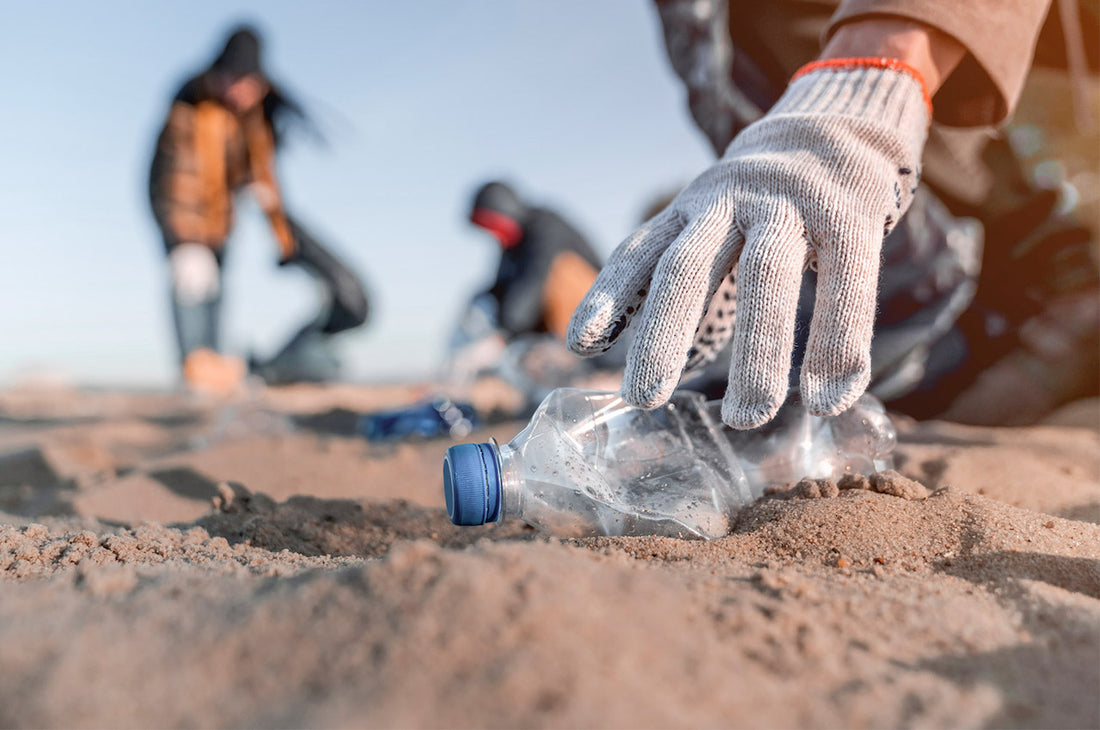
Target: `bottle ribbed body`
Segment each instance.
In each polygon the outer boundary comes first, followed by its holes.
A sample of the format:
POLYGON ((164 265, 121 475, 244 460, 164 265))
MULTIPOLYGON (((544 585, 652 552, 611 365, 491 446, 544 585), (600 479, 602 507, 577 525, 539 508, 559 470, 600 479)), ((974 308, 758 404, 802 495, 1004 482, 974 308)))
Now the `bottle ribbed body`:
POLYGON ((560 388, 545 400, 525 430, 499 449, 504 518, 517 517, 557 535, 574 536, 642 534, 714 538, 728 533, 731 516, 752 497, 732 451, 708 413, 702 396, 692 393, 678 394, 667 406, 651 411, 631 408, 613 394, 560 388))
POLYGON ((826 419, 811 416, 798 402, 788 403, 768 426, 751 431, 735 431, 724 426, 719 419, 720 402, 707 403, 700 394, 679 391, 667 405, 648 411, 627 406, 616 394, 561 388, 548 395, 525 428, 509 444, 452 447, 467 450, 469 457, 446 478, 451 514, 475 515, 469 524, 480 524, 477 519, 521 519, 552 534, 570 537, 605 535, 659 535, 713 539, 728 534, 736 511, 761 495, 767 485, 792 483, 804 477, 837 479, 848 473, 869 473, 888 466, 896 434, 881 405, 867 396, 841 416, 826 419))

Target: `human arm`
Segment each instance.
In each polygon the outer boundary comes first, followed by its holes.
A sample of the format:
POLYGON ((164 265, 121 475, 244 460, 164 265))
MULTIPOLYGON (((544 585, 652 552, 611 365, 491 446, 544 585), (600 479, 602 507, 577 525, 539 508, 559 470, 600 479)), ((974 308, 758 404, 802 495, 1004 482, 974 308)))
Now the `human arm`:
POLYGON ((183 241, 205 241, 206 227, 201 204, 201 192, 203 188, 199 175, 199 165, 194 150, 195 109, 192 105, 176 101, 171 107, 165 124, 158 138, 150 171, 149 194, 155 220, 171 246, 183 241))
POLYGON ((942 31, 909 19, 888 17, 873 17, 842 25, 835 31, 821 53, 820 60, 826 61, 838 59, 865 58, 887 58, 899 61, 916 71, 923 82, 929 97, 933 97, 946 79, 956 68, 966 53, 962 45, 956 40, 942 31))
POLYGON ((243 123, 249 157, 249 166, 252 180, 250 188, 268 219, 276 239, 279 251, 279 262, 284 265, 298 254, 298 246, 283 206, 281 194, 275 172, 275 152, 272 132, 260 109, 256 109, 246 116, 243 123))
POLYGON ((931 29, 954 40, 964 51, 950 76, 936 86, 934 121, 947 126, 969 127, 1000 124, 1010 115, 1018 99, 1031 65, 1036 42, 1051 5, 1050 0, 883 0, 842 0, 825 33, 827 47, 842 30, 874 20, 909 21, 931 29))

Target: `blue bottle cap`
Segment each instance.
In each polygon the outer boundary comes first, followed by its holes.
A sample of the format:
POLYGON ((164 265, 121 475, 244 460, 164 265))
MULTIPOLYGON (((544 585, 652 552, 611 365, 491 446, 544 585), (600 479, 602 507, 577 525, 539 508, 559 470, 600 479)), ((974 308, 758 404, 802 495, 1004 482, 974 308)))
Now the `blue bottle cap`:
POLYGON ((496 449, 492 443, 460 444, 449 448, 444 456, 443 469, 444 492, 448 514, 452 522, 457 525, 479 525, 498 520, 501 512, 502 485, 496 449))

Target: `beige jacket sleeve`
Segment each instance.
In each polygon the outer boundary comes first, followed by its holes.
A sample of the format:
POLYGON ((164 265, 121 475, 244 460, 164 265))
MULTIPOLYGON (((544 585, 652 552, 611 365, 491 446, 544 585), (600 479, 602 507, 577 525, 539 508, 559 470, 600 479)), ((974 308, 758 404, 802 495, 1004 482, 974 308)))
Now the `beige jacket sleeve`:
POLYGON ((937 122, 950 126, 978 126, 1001 123, 1011 113, 1018 99, 1030 67, 1039 32, 1052 0, 843 0, 826 31, 826 39, 842 24, 881 16, 906 18, 940 30, 956 39, 968 52, 966 58, 944 84, 934 98, 934 117, 937 122))
POLYGON ((298 246, 286 215, 280 190, 275 173, 275 149, 273 136, 270 128, 263 116, 261 108, 257 108, 243 118, 243 126, 248 151, 251 176, 258 202, 265 212, 272 227, 279 249, 279 261, 285 262, 291 259, 297 252, 298 246))

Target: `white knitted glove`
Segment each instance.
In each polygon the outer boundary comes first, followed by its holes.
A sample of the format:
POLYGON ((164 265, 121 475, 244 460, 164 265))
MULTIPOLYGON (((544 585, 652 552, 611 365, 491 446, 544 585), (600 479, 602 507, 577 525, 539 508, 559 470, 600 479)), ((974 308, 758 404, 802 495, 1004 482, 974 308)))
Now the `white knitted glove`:
POLYGON ((772 418, 786 398, 800 283, 806 264, 818 270, 817 296, 801 378, 801 398, 814 415, 834 415, 843 411, 865 391, 870 377, 870 350, 882 240, 906 211, 920 178, 919 165, 931 108, 918 73, 890 59, 845 59, 812 63, 798 73, 774 109, 735 138, 720 161, 691 183, 668 207, 620 244, 575 312, 568 333, 568 346, 579 355, 592 355, 607 350, 636 313, 641 310, 621 389, 626 402, 647 409, 665 404, 678 383, 690 355, 693 365, 713 356, 733 336, 729 385, 722 408, 723 421, 737 428, 758 427, 772 418))

